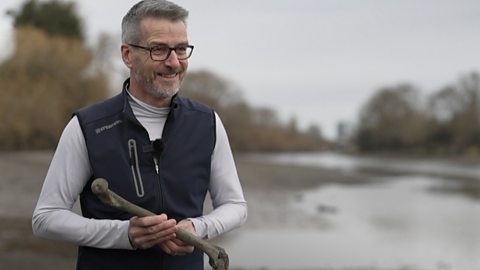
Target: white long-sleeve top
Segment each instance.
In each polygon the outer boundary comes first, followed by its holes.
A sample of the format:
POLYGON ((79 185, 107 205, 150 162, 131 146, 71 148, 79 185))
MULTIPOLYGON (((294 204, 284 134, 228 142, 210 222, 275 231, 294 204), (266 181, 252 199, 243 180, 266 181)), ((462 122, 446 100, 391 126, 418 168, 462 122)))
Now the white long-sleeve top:
MULTIPOLYGON (((132 249, 128 236, 129 220, 99 220, 86 218, 74 212, 72 208, 90 177, 92 173, 84 137, 77 118, 73 117, 64 129, 47 173, 32 219, 32 226, 34 234, 41 237, 72 242, 78 245, 102 248, 132 249)), ((211 176, 209 188, 213 209, 210 213, 197 217, 190 218, 199 237, 210 239, 239 226, 245 222, 247 215, 247 207, 236 169, 225 128, 216 113, 216 144, 212 155, 211 170, 211 176)), ((161 138, 162 131, 170 108, 157 108, 148 105, 130 95, 129 102, 136 117, 148 132, 151 140, 161 138)))

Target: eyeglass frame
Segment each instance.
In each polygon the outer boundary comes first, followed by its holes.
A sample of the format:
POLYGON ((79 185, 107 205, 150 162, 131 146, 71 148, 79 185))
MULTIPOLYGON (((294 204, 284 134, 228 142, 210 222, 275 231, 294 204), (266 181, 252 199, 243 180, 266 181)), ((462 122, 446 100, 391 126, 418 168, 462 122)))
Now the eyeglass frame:
POLYGON ((193 53, 194 45, 189 45, 191 44, 185 45, 181 45, 173 47, 171 47, 164 45, 157 45, 150 47, 145 47, 140 45, 128 43, 126 43, 126 44, 135 48, 143 49, 144 50, 149 51, 150 55, 150 58, 154 61, 163 61, 167 60, 170 56, 172 51, 173 51, 177 54, 176 50, 180 48, 181 47, 186 47, 191 49, 190 52, 187 57, 183 58, 178 58, 178 54, 176 59, 181 60, 185 60, 189 58, 190 58, 193 53), (165 58, 166 59, 158 60, 154 59, 152 52, 155 48, 157 48, 160 47, 168 48, 169 50, 165 58))

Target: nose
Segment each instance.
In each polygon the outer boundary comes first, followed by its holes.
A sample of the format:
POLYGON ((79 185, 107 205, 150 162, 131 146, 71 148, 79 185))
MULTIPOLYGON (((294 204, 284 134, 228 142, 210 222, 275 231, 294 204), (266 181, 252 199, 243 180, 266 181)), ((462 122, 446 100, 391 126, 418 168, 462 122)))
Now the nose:
POLYGON ((165 65, 175 68, 179 66, 180 66, 180 62, 176 53, 175 50, 172 50, 169 56, 164 62, 165 65))

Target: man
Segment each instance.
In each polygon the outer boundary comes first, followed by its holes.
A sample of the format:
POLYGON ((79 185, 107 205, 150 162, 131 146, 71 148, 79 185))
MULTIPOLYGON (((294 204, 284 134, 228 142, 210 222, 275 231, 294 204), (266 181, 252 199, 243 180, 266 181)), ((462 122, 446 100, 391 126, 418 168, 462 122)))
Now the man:
POLYGON ((178 95, 178 91, 185 75, 193 48, 187 37, 186 22, 188 11, 168 1, 145 0, 134 5, 123 19, 121 53, 124 63, 130 70, 130 78, 124 84, 122 93, 105 101, 77 111, 64 130, 46 177, 32 220, 34 235, 73 242, 79 246, 77 269, 203 269, 203 253, 175 238, 176 227, 181 227, 203 238, 210 239, 239 226, 246 220, 247 208, 224 127, 215 112, 206 106, 178 95), (149 217, 135 217, 101 203, 90 190, 91 182, 97 178, 106 178, 112 190, 128 200, 159 215, 149 217), (208 191, 215 210, 203 215, 203 202, 208 191), (83 216, 73 213, 72 207, 79 196, 83 216))

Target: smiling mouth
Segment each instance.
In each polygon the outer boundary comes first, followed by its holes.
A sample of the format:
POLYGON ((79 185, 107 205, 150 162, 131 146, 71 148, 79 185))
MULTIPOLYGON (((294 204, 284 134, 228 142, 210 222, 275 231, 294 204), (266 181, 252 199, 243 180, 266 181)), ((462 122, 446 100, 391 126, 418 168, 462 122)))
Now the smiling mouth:
POLYGON ((168 79, 172 79, 177 77, 178 73, 174 73, 172 74, 158 74, 160 77, 168 79))

